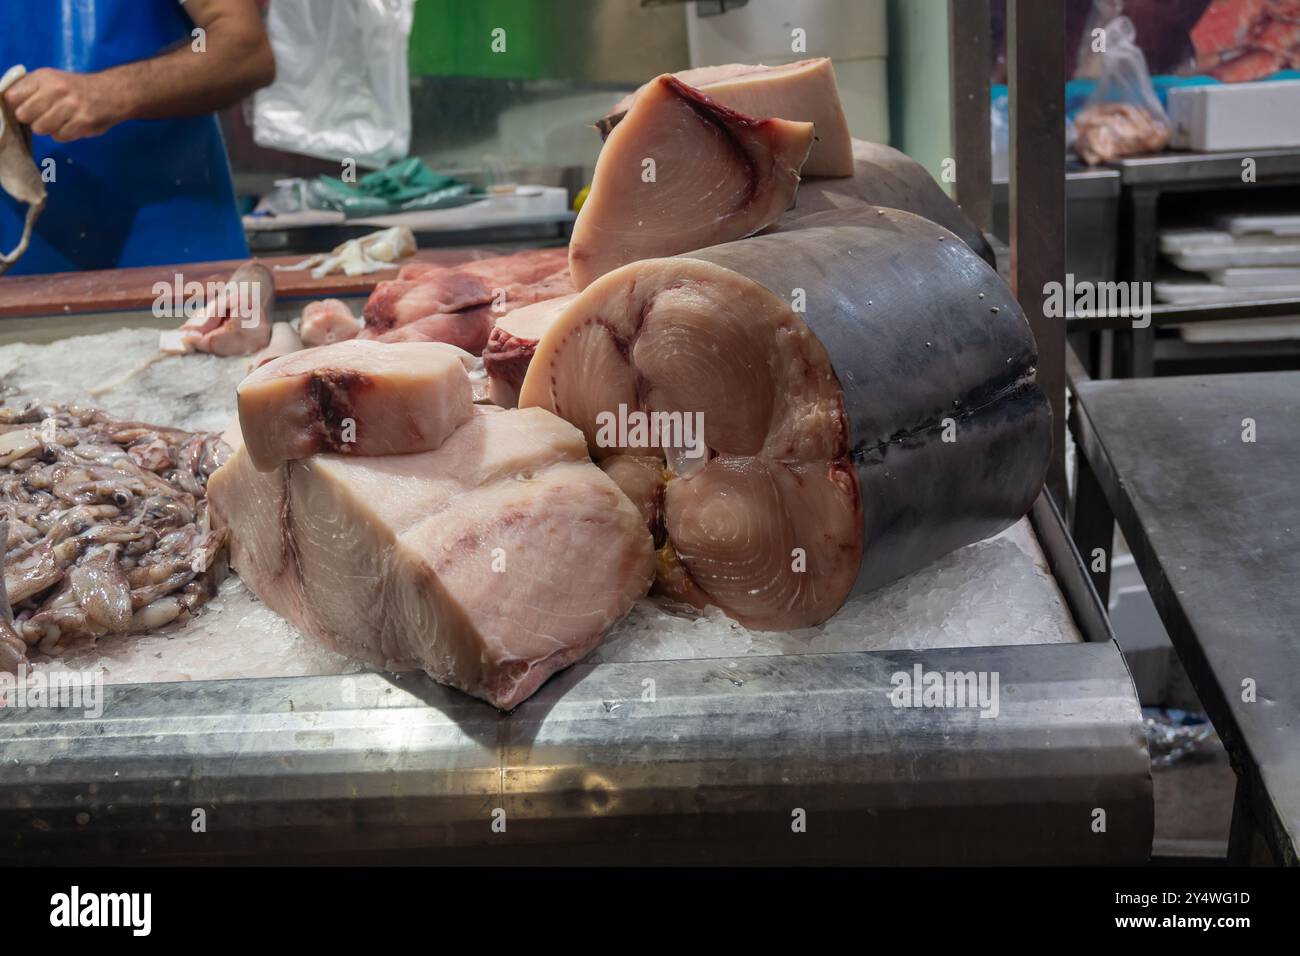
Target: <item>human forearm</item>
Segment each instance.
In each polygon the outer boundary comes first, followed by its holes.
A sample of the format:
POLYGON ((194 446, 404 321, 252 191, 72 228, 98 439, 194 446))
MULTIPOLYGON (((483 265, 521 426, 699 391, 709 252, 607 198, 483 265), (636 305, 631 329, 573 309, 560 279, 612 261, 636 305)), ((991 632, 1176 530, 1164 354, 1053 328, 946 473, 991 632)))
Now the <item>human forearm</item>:
POLYGON ((17 82, 4 95, 19 121, 30 125, 34 133, 65 141, 99 135, 127 119, 159 119, 208 113, 236 102, 275 78, 274 58, 254 0, 190 0, 186 7, 202 35, 156 57, 94 73, 80 74, 47 68, 39 69, 17 82))
POLYGON ((101 76, 107 88, 119 90, 116 108, 122 111, 121 119, 156 119, 203 114, 221 109, 245 97, 274 79, 276 64, 254 0, 189 0, 185 7, 201 35, 157 57, 104 71, 101 76))
POLYGON ((113 68, 96 75, 104 90, 106 105, 118 122, 129 119, 155 119, 206 114, 237 102, 271 81, 275 74, 274 60, 265 35, 229 36, 209 32, 206 51, 196 51, 188 45, 150 59, 113 68))

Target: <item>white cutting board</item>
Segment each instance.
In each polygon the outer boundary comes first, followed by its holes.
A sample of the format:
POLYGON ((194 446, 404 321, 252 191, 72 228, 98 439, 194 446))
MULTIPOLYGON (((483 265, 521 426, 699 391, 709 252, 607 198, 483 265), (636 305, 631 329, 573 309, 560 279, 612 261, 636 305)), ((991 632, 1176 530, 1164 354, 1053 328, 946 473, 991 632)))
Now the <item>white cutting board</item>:
MULTIPOLYGON (((1300 212, 1268 214, 1237 214, 1221 216, 1217 221, 1218 227, 1227 231, 1234 236, 1240 236, 1252 234, 1269 234, 1277 236, 1291 236, 1300 237, 1300 212)), ((1300 115, 1294 120, 1300 125, 1300 115)))
POLYGON ((1156 298, 1162 302, 1181 305, 1263 302, 1284 299, 1300 298, 1300 286, 1256 287, 1247 288, 1231 287, 1205 282, 1184 280, 1180 281, 1161 281, 1154 283, 1153 288, 1156 298))
POLYGON ((1300 267, 1300 237, 1277 237, 1269 235, 1251 235, 1236 237, 1227 231, 1202 229, 1173 229, 1160 234, 1160 251, 1180 268, 1191 271, 1206 271, 1238 267, 1300 267))
POLYGON ((1300 267, 1289 268, 1285 267, 1236 267, 1216 270, 1210 270, 1208 274, 1212 282, 1223 286, 1239 288, 1249 288, 1287 286, 1300 287, 1300 267))

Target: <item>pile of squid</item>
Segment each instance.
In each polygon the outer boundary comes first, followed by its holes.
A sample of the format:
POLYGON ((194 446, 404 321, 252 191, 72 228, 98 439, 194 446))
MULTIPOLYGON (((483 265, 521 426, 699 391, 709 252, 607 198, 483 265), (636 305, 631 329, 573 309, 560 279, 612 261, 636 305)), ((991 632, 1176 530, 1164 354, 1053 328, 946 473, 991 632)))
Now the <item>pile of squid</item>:
POLYGON ((194 614, 216 591, 227 571, 227 531, 210 527, 206 497, 207 478, 231 453, 218 436, 119 420, 93 408, 32 402, 23 408, 0 407, 0 671, 16 671, 33 652, 58 657, 75 640, 152 631, 194 614))

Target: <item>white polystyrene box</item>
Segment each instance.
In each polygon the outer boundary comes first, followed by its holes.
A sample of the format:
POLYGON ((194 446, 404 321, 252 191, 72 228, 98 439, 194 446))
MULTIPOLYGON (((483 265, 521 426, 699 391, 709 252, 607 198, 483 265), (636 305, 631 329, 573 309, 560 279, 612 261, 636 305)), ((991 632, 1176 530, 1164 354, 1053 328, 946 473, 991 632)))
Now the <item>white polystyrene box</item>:
POLYGON ((1180 148, 1204 151, 1216 151, 1300 146, 1300 80, 1170 88, 1168 95, 1168 110, 1173 126, 1171 145, 1180 148))

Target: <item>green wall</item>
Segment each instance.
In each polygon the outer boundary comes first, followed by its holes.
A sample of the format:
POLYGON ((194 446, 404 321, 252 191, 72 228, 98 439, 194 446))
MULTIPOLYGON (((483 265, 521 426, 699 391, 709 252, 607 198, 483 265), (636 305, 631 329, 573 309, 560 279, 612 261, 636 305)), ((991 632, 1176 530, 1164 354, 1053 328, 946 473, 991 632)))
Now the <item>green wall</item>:
POLYGON ((555 16, 541 4, 527 0, 420 0, 416 3, 410 43, 410 71, 416 74, 478 76, 517 79, 532 79, 544 75, 551 48, 544 42, 550 32, 546 26, 555 16), (492 32, 496 27, 505 31, 505 52, 493 52, 491 47, 492 32))
POLYGON ((892 145, 914 157, 939 181, 942 161, 952 155, 948 47, 948 0, 888 0, 890 109, 892 145))

